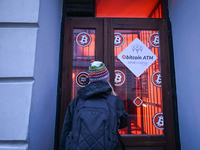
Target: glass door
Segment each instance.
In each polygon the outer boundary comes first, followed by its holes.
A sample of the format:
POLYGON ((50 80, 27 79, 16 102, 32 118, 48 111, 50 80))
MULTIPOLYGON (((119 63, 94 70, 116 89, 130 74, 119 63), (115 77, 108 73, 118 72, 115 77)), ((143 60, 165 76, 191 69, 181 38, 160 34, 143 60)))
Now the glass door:
POLYGON ((61 100, 60 124, 62 125, 67 107, 72 99, 76 96, 78 90, 88 84, 89 84, 88 71, 88 67, 91 62, 95 60, 103 61, 106 65, 110 73, 111 82, 114 86, 115 90, 122 99, 128 114, 128 127, 125 128, 119 131, 127 149, 134 150, 140 149, 151 150, 162 150, 164 149, 171 150, 175 149, 174 129, 171 88, 169 52, 168 45, 167 24, 165 20, 161 19, 128 19, 94 18, 66 18, 65 23, 63 58, 63 66, 61 100))
POLYGON ((61 95, 60 108, 59 137, 61 133, 65 115, 67 108, 72 99, 76 96, 78 90, 82 87, 89 83, 88 74, 87 72, 88 66, 92 61, 97 60, 103 61, 103 24, 103 19, 85 18, 66 18, 65 21, 64 35, 63 48, 63 57, 62 72, 61 95))
POLYGON ((162 93, 161 66, 160 59, 159 38, 159 34, 157 30, 114 30, 114 39, 115 73, 114 83, 115 85, 115 90, 118 94, 123 100, 125 106, 128 113, 128 121, 129 119, 128 127, 120 131, 121 134, 146 135, 163 135, 164 123, 163 110, 162 93))
POLYGON ((112 62, 114 62, 113 67, 109 68, 112 73, 113 84, 116 91, 122 99, 129 115, 128 118, 128 127, 120 131, 125 145, 131 149, 165 149, 170 150, 175 149, 174 122, 173 115, 172 95, 171 90, 170 68, 169 49, 168 45, 167 22, 162 19, 116 19, 118 18, 108 20, 109 37, 107 41, 109 43, 107 48, 108 52, 113 58, 112 62))

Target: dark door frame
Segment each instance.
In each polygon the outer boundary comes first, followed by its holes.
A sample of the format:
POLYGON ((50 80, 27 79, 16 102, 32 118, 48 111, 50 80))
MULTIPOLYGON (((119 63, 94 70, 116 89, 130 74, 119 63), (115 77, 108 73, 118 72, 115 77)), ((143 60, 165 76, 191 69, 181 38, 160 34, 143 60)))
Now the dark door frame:
MULTIPOLYGON (((172 95, 173 101, 174 117, 176 146, 176 149, 179 150, 181 149, 180 145, 179 126, 178 118, 177 101, 175 74, 173 47, 172 35, 171 22, 169 16, 168 4, 168 0, 161 0, 162 10, 162 14, 163 18, 166 18, 168 25, 168 35, 170 60, 171 80, 172 95)), ((63 13, 61 27, 60 54, 58 82, 57 91, 57 102, 55 130, 55 136, 54 145, 54 149, 57 150, 59 146, 60 132, 60 114, 61 94, 61 83, 62 77, 63 49, 64 29, 64 25, 65 19, 67 16, 68 18, 70 14, 68 12, 68 0, 63 0, 63 13)), ((83 17, 95 17, 95 0, 91 0, 88 5, 92 6, 86 9, 91 9, 86 12, 81 12, 81 11, 82 10, 86 10, 80 8, 78 3, 77 6, 81 9, 80 11, 71 12, 73 14, 70 16, 78 17, 76 16, 83 17)), ((78 2, 82 2, 80 1, 82 0, 78 1, 78 2)))
MULTIPOLYGON (((114 35, 114 29, 124 29, 122 28, 133 30, 159 30, 160 48, 161 69, 162 83, 162 87, 163 111, 165 119, 164 120, 165 127, 163 136, 134 136, 130 137, 124 136, 123 137, 124 144, 128 147, 133 145, 136 147, 147 146, 152 147, 161 145, 160 146, 167 150, 175 150, 176 148, 175 138, 174 121, 174 116, 172 95, 171 82, 170 69, 170 63, 169 48, 168 39, 167 20, 163 19, 123 19, 119 19, 113 18, 115 19, 110 20, 109 24, 110 30, 109 28, 110 34, 110 35, 114 35)), ((113 52, 111 52, 114 48, 113 44, 108 44, 108 51, 106 54, 111 55, 109 54, 113 54, 113 52)), ((115 37, 111 36, 108 39, 108 43, 112 43, 113 40, 114 42, 114 38, 115 37)), ((110 70, 110 72, 114 72, 114 67, 108 67, 110 70)), ((111 78, 114 78, 114 74, 111 74, 111 78)), ((111 61, 107 63, 113 65, 111 61)), ((115 56, 111 56, 111 58, 113 57, 115 56)))
MULTIPOLYGON (((65 29, 64 35, 67 35, 64 37, 63 56, 63 64, 66 64, 66 60, 70 65, 63 65, 62 72, 62 82, 66 83, 61 85, 61 93, 63 94, 61 98, 60 109, 60 131, 61 133, 61 128, 65 113, 64 113, 67 107, 71 100, 71 92, 63 92, 66 91, 70 91, 71 87, 71 77, 72 71, 73 55, 72 51, 66 49, 73 49, 72 45, 73 39, 73 28, 79 28, 85 29, 92 28, 96 28, 96 35, 101 35, 96 37, 96 41, 98 40, 101 46, 96 47, 96 56, 100 56, 95 58, 97 60, 101 60, 106 63, 107 67, 110 71, 110 75, 113 80, 114 78, 114 52, 113 54, 114 45, 109 43, 113 43, 114 39, 113 34, 114 36, 114 29, 125 29, 123 28, 134 30, 140 29, 141 30, 160 30, 160 42, 161 40, 160 47, 162 49, 161 56, 162 73, 162 77, 163 89, 163 101, 164 105, 163 112, 169 115, 165 116, 165 121, 169 120, 174 117, 172 97, 171 88, 170 76, 166 75, 170 73, 170 61, 168 41, 168 34, 167 25, 167 21, 163 19, 122 19, 116 18, 112 19, 108 18, 65 18, 65 29), (70 23, 67 22, 74 22, 73 27, 72 27, 70 23), (102 40, 101 36, 104 36, 104 40, 102 40), (100 51, 104 48, 104 52, 100 51), (68 97, 68 100, 64 99, 68 97), (170 109, 168 112, 168 107, 170 109), (88 25, 88 21, 90 22, 88 25)), ((157 146, 162 146, 170 150, 175 149, 175 135, 173 119, 172 122, 165 122, 165 136, 132 136, 131 138, 126 136, 123 137, 126 146, 137 146, 139 147, 144 146, 148 146, 152 147, 157 146)), ((111 81, 112 85, 115 81, 111 81)))

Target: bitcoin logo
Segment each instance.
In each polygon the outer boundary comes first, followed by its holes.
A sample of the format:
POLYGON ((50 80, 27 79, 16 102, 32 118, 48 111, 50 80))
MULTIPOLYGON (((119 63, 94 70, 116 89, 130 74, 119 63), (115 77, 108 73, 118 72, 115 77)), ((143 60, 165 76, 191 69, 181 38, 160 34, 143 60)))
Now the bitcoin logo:
POLYGON ((152 82, 155 86, 160 87, 161 87, 162 82, 161 77, 161 72, 159 71, 157 72, 155 72, 152 76, 152 82))
POLYGON ((86 35, 81 35, 82 37, 80 41, 81 45, 82 44, 88 43, 87 42, 88 39, 86 35))
POLYGON ((122 55, 122 58, 125 59, 126 59, 126 55, 122 55))
POLYGON ((116 73, 115 76, 115 83, 117 83, 121 82, 122 77, 120 73, 116 73))
POLYGON ((159 116, 158 118, 158 122, 157 120, 156 124, 159 128, 160 127, 164 126, 164 123, 163 116, 159 116))
POLYGON ((123 72, 119 70, 115 70, 115 76, 114 80, 115 82, 115 86, 119 86, 123 84, 125 81, 125 76, 123 72))
POLYGON ((156 35, 155 34, 154 39, 152 42, 155 44, 153 45, 158 45, 159 43, 159 37, 160 36, 156 35))
POLYGON ((114 45, 115 47, 119 47, 123 45, 124 43, 124 36, 120 33, 114 33, 114 45))
POLYGON ((88 46, 91 42, 91 38, 90 34, 89 34, 85 32, 83 32, 79 33, 76 37, 76 41, 79 46, 84 47, 88 46))
POLYGON ((115 35, 114 45, 115 44, 116 45, 121 43, 121 37, 119 35, 115 35))
POLYGON ((156 128, 162 130, 164 129, 164 120, 163 113, 157 113, 153 118, 153 123, 156 128))
POLYGON ((155 47, 159 47, 159 37, 158 33, 154 33, 149 37, 149 41, 151 45, 155 47))
POLYGON ((161 74, 159 74, 161 73, 157 74, 157 79, 154 81, 158 84, 161 84, 161 74))

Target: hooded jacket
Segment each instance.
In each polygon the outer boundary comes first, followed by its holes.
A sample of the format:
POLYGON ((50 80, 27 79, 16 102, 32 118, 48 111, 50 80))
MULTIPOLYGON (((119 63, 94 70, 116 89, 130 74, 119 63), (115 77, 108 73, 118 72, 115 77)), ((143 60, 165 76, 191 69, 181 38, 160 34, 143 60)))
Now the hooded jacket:
MULTIPOLYGON (((80 97, 85 100, 89 99, 93 99, 101 97, 107 98, 108 95, 111 94, 111 88, 107 82, 103 81, 97 81, 93 82, 83 88, 81 88, 78 92, 78 96, 77 96, 72 100, 67 109, 64 122, 62 131, 61 135, 60 146, 60 150, 65 150, 65 144, 66 138, 71 130, 74 113, 78 102, 79 97, 80 97)), ((118 127, 119 129, 123 128, 127 126, 127 113, 125 109, 122 101, 121 98, 117 97, 114 99, 116 100, 116 104, 118 120, 118 127)))

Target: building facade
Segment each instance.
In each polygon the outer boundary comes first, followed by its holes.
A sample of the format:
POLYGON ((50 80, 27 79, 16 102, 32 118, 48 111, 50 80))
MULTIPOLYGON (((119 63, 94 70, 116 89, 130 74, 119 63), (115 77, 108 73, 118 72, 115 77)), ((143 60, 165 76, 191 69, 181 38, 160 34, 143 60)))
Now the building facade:
MULTIPOLYGON (((23 0, 17 1, 6 0, 1 0, 0 4, 0 95, 0 150, 24 150, 28 149, 33 150, 47 150, 54 149, 57 138, 56 137, 57 123, 56 119, 58 115, 57 107, 58 103, 60 64, 60 48, 62 45, 61 34, 63 10, 63 0, 52 0, 31 0, 27 1, 23 0)), ((200 112, 198 98, 198 93, 200 78, 199 76, 200 72, 199 66, 200 60, 197 58, 200 53, 198 49, 199 47, 198 37, 200 33, 198 27, 200 23, 198 6, 200 5, 200 1, 194 0, 190 1, 186 0, 179 1, 175 0, 168 0, 169 18, 171 22, 171 26, 173 47, 173 56, 175 74, 177 101, 173 103, 178 110, 173 115, 178 118, 178 124, 175 125, 178 134, 176 144, 179 145, 179 135, 180 137, 180 146, 182 150, 197 150, 200 145, 198 141, 199 137, 198 133, 199 129, 200 120, 198 116, 200 112)))

